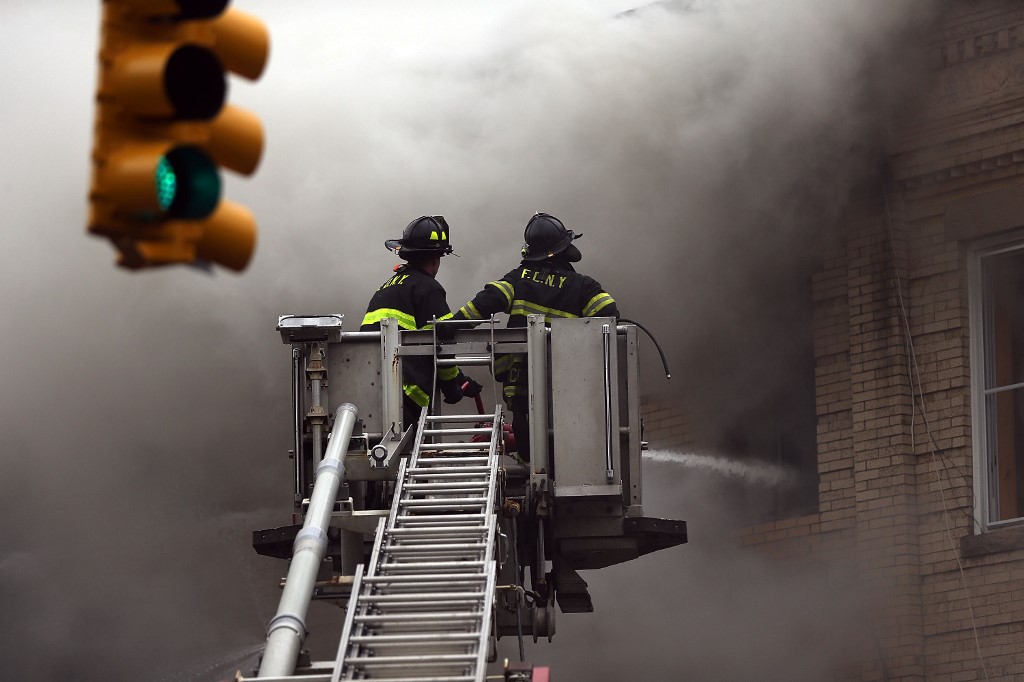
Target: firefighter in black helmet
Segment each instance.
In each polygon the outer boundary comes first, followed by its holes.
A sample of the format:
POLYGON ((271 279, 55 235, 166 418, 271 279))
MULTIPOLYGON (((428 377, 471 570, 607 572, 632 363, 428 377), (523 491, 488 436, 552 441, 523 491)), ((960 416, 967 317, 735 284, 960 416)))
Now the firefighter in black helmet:
MULTIPOLYGON (((431 329, 433 319, 449 319, 451 315, 444 288, 435 278, 440 266, 440 258, 453 252, 450 242, 450 230, 443 216, 421 216, 407 225, 400 239, 385 240, 385 247, 408 262, 395 268, 394 274, 379 287, 372 297, 361 325, 361 331, 380 330, 380 320, 393 317, 401 330, 431 329)), ((421 409, 429 404, 432 391, 433 367, 429 358, 407 358, 403 362, 404 420, 407 426, 416 422, 421 409)), ((481 385, 467 377, 456 367, 438 367, 437 372, 438 385, 447 403, 456 403, 464 396, 472 397, 479 394, 481 385)))
MULTIPOLYGON (((481 320, 500 312, 508 313, 508 327, 525 327, 528 314, 543 314, 547 322, 556 317, 568 318, 601 316, 619 318, 616 302, 593 278, 576 272, 572 264, 581 260, 582 254, 573 242, 583 235, 567 229, 559 219, 547 213, 536 213, 529 221, 525 229, 521 264, 501 278, 488 283, 473 299, 454 314, 454 319, 481 320)), ((513 428, 520 457, 527 462, 530 458, 528 409, 527 374, 522 354, 510 354, 497 359, 494 377, 503 383, 504 400, 513 414, 513 428)))

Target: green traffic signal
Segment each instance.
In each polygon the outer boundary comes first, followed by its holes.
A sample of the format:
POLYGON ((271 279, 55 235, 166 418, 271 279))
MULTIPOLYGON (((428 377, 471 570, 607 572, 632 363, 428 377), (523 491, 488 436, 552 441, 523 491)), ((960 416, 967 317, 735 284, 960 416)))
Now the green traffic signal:
POLYGON ((161 212, 166 212, 172 203, 176 194, 177 186, 177 177, 173 169, 166 156, 162 156, 159 160, 155 176, 157 197, 161 212))
POLYGON ((209 216, 215 209, 220 199, 221 181, 216 166, 206 153, 198 147, 190 146, 181 146, 173 149, 160 158, 156 166, 154 176, 156 195, 160 210, 165 217, 187 219, 200 219, 209 216))

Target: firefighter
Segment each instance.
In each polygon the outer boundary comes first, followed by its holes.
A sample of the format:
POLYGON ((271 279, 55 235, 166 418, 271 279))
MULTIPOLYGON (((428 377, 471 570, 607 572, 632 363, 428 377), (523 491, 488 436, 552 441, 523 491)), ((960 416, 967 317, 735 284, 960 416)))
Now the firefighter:
MULTIPOLYGON (((399 239, 385 240, 385 246, 407 262, 394 269, 394 274, 379 287, 371 299, 361 325, 361 331, 375 331, 380 329, 380 320, 393 317, 402 330, 431 329, 433 319, 449 319, 451 315, 444 288, 436 279, 442 257, 453 252, 450 242, 450 230, 443 216, 422 216, 410 222, 399 239)), ((403 360, 403 417, 407 426, 417 423, 421 409, 430 404, 434 371, 433 364, 428 357, 410 358, 403 360)), ((437 367, 437 383, 447 404, 458 403, 464 396, 474 397, 480 393, 481 385, 463 374, 457 367, 437 367)))
MULTIPOLYGON (((487 283, 481 291, 455 314, 452 318, 476 321, 485 319, 499 312, 508 313, 508 327, 525 327, 528 314, 543 314, 547 323, 554 317, 568 318, 601 316, 619 318, 616 302, 593 278, 576 272, 572 264, 581 261, 582 254, 573 242, 582 235, 567 229, 559 219, 547 213, 536 213, 525 227, 521 264, 498 280, 487 283)), ((528 463, 530 456, 527 373, 524 354, 509 354, 496 359, 495 378, 503 383, 503 397, 513 416, 513 429, 520 458, 528 463)))

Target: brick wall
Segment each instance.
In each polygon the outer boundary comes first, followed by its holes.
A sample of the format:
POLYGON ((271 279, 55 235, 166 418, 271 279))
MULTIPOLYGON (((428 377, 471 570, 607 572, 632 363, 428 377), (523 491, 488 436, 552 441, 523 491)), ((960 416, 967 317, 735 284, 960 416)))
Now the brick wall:
MULTIPOLYGON (((874 604, 873 633, 880 649, 850 679, 949 682, 964 680, 1024 680, 1024 531, 987 550, 974 531, 969 308, 966 269, 968 250, 978 231, 969 212, 953 225, 954 206, 995 191, 1024 193, 1024 5, 1010 0, 963 0, 950 3, 929 47, 936 76, 919 118, 894 147, 875 193, 862 197, 848 220, 845 243, 825 255, 813 282, 819 512, 745 529, 738 540, 751 550, 791 560, 804 556, 856 561, 865 598, 874 604), (982 549, 963 551, 970 541, 982 549)), ((655 447, 685 444, 686 421, 663 407, 647 404, 648 438, 655 447)), ((1024 202, 1018 218, 1002 216, 993 228, 1024 227, 1024 202)))

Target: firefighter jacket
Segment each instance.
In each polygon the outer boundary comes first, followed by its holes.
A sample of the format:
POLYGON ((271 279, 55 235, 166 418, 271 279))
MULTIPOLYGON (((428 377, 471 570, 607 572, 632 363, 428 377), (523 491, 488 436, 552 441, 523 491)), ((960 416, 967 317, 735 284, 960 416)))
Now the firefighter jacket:
MULTIPOLYGON (((401 330, 432 329, 432 319, 449 319, 451 315, 443 286, 433 277, 405 263, 397 268, 394 275, 384 282, 372 296, 361 324, 361 331, 376 331, 380 329, 380 321, 385 318, 394 318, 401 330)), ((433 364, 429 357, 408 357, 403 360, 403 389, 407 397, 421 407, 429 405, 433 379, 433 364)), ((454 382, 461 375, 458 367, 438 367, 437 378, 439 382, 454 382)))
MULTIPOLYGON (((619 318, 619 313, 615 301, 594 278, 576 272, 570 263, 562 259, 551 258, 539 261, 524 261, 516 268, 498 280, 490 282, 469 302, 453 315, 453 319, 460 319, 476 321, 486 319, 497 313, 509 314, 508 327, 525 327, 528 314, 542 314, 549 324, 552 318, 572 318, 602 316, 619 318)), ((498 357, 495 364, 495 378, 504 383, 504 398, 511 408, 514 397, 524 393, 527 380, 523 354, 511 354, 498 357)))

